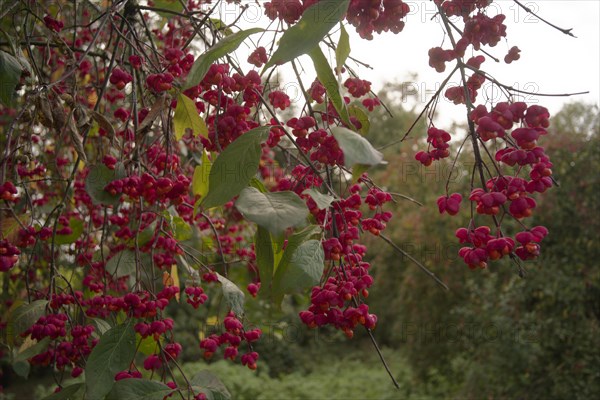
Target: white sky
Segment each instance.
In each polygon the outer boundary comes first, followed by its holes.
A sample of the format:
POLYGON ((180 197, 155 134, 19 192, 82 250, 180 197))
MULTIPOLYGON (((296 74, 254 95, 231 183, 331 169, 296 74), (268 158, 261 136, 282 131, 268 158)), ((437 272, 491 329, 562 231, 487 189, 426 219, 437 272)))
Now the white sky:
MULTIPOLYGON (((549 108, 552 113, 558 111, 564 103, 575 99, 597 104, 600 102, 600 0, 577 1, 569 0, 521 1, 543 18, 562 28, 573 28, 573 33, 577 38, 570 37, 547 25, 520 9, 511 0, 500 0, 493 4, 494 9, 506 14, 507 39, 488 51, 502 60, 510 47, 517 45, 521 50, 521 58, 509 65, 495 62, 488 57, 482 68, 503 83, 513 85, 523 90, 540 93, 568 93, 590 91, 587 95, 568 97, 538 97, 528 96, 525 100, 530 103, 536 102, 549 108)), ((432 1, 414 1, 409 3, 413 11, 407 18, 405 29, 399 35, 387 34, 380 35, 371 43, 361 40, 356 34, 351 42, 355 55, 368 54, 367 61, 375 70, 361 69, 366 77, 379 87, 386 81, 394 79, 402 81, 408 78, 410 72, 418 73, 417 87, 433 92, 446 76, 429 67, 427 53, 429 48, 442 45, 443 36, 439 22, 430 20, 434 13, 432 1)), ((439 107, 440 114, 457 112, 458 107, 447 101, 439 107)), ((492 92, 486 83, 487 94, 498 101, 498 92, 492 92)), ((449 48, 447 39, 442 47, 449 48)))
MULTIPOLYGON (((487 50, 501 60, 511 47, 517 45, 521 50, 521 59, 507 66, 503 61, 496 63, 488 57, 482 68, 501 82, 525 90, 538 93, 568 93, 589 91, 589 94, 571 97, 542 97, 528 96, 523 100, 548 107, 552 113, 557 112, 565 102, 579 100, 596 104, 600 104, 600 0, 564 0, 520 1, 543 18, 562 28, 573 28, 573 33, 577 38, 570 37, 547 25, 518 7, 512 0, 495 0, 488 14, 502 13, 506 15, 507 37, 496 46, 487 50)), ((373 70, 356 66, 361 78, 372 81, 375 93, 388 81, 404 82, 410 79, 411 74, 418 74, 417 81, 411 83, 421 90, 420 100, 425 103, 447 75, 438 73, 428 65, 428 51, 431 47, 440 46, 449 48, 449 40, 445 41, 439 21, 431 19, 435 13, 433 2, 428 0, 406 1, 412 12, 407 16, 405 29, 399 34, 375 34, 372 41, 362 40, 350 25, 347 29, 351 37, 352 56, 372 66, 373 70)), ((254 1, 244 1, 250 7, 238 25, 244 29, 257 26, 266 27, 270 21, 263 14, 263 9, 257 7, 254 1)), ((438 121, 442 126, 454 121, 464 121, 464 106, 456 106, 445 100, 439 104, 437 113, 438 121)), ((224 4, 222 19, 228 24, 236 14, 234 5, 224 4)), ((315 77, 309 58, 301 58, 308 83, 315 77)), ((497 91, 490 90, 490 85, 486 83, 484 89, 488 96, 496 102, 501 101, 497 91)), ((290 72, 282 68, 284 79, 290 72)), ((481 103, 485 99, 480 95, 477 100, 481 103)), ((448 72, 453 68, 449 63, 448 72)), ((259 34, 252 37, 255 41, 259 34)))

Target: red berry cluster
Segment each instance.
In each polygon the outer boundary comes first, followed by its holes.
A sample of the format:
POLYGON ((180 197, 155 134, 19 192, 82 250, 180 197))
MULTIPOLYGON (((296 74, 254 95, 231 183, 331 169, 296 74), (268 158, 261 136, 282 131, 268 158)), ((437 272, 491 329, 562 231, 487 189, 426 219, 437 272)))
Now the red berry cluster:
POLYGON ((0 272, 5 272, 10 270, 18 261, 18 256, 22 253, 17 247, 12 244, 6 239, 2 239, 0 242, 0 272))
MULTIPOLYGON (((39 342, 45 338, 49 338, 53 341, 48 349, 32 357, 29 362, 33 365, 39 365, 46 366, 53 362, 57 369, 64 370, 66 366, 72 368, 71 375, 75 377, 79 376, 84 370, 78 365, 91 353, 92 349, 97 343, 97 339, 92 339, 91 336, 95 329, 92 325, 74 325, 69 330, 66 324, 68 318, 65 313, 51 313, 41 317, 29 328, 21 334, 21 338, 29 336, 39 342)), ((53 298, 52 308, 57 309, 63 304, 73 303, 73 296, 66 295, 61 299, 53 298)))
POLYGON ((448 142, 452 139, 449 133, 445 131, 434 127, 430 127, 427 132, 428 136, 427 141, 429 143, 429 147, 434 149, 426 151, 420 151, 415 154, 415 159, 425 166, 431 165, 434 160, 439 160, 449 156, 449 146, 448 142))
POLYGON ((136 175, 112 181, 105 187, 105 191, 113 195, 125 194, 132 200, 136 200, 142 198, 149 204, 153 204, 157 202, 164 202, 169 201, 173 204, 181 204, 187 194, 189 189, 190 181, 185 175, 179 175, 175 178, 161 177, 157 179, 148 173, 144 173, 141 177, 136 175))
MULTIPOLYGON (((216 108, 216 112, 211 114, 205 120, 209 129, 208 136, 200 138, 203 146, 210 151, 222 151, 232 142, 244 133, 258 126, 257 122, 252 118, 251 107, 255 106, 260 103, 263 90, 258 72, 254 70, 249 71, 246 75, 242 75, 237 72, 229 76, 230 67, 228 64, 212 64, 203 80, 199 85, 186 90, 185 94, 192 99, 200 98, 216 108), (243 104, 237 104, 239 96, 244 100, 243 104)), ((290 104, 289 98, 282 92, 276 92, 270 98, 277 107, 287 108, 290 104)), ((204 103, 198 102, 201 106, 199 111, 203 111, 204 103)))
POLYGON ((266 50, 263 46, 259 46, 253 51, 247 59, 248 63, 252 64, 258 68, 262 67, 264 64, 268 62, 268 58, 267 55, 266 50))
POLYGON ((285 93, 281 91, 271 91, 268 96, 271 104, 272 104, 274 108, 279 108, 280 110, 284 110, 290 106, 291 104, 289 96, 285 93))
MULTIPOLYGON (((498 103, 489 113, 485 106, 479 106, 470 114, 477 127, 477 134, 483 142, 501 137, 508 146, 496 152, 495 161, 512 166, 519 165, 516 176, 504 175, 493 177, 486 182, 486 187, 473 189, 469 199, 476 204, 476 213, 493 216, 506 213, 519 220, 531 216, 536 205, 535 200, 529 196, 536 192, 542 193, 552 186, 551 171, 552 164, 542 148, 537 145, 537 140, 547 132, 549 114, 546 108, 537 105, 528 107, 523 103, 498 103), (530 165, 529 181, 518 176, 522 166, 530 165), (516 123, 520 125, 508 135, 507 131, 513 128, 516 123)), ((536 259, 540 252, 539 242, 548 234, 545 227, 536 227, 516 235, 514 239, 522 245, 515 249, 515 240, 498 233, 496 237, 490 235, 490 227, 482 226, 475 229, 460 228, 456 233, 461 243, 470 243, 475 247, 465 247, 460 250, 459 254, 470 268, 485 267, 488 259, 495 260, 513 252, 522 260, 536 259)))
POLYGON ((456 215, 460 209, 460 205, 462 201, 462 197, 459 193, 454 193, 449 196, 442 196, 438 198, 437 203, 439 210, 440 214, 446 212, 450 215, 456 215))
POLYGON ((128 83, 132 82, 133 79, 132 75, 118 67, 116 67, 112 72, 110 79, 110 83, 116 86, 117 90, 122 90, 128 83))
MULTIPOLYGON (((155 318, 161 310, 163 311, 178 291, 177 286, 173 286, 164 289, 158 294, 154 300, 149 292, 129 293, 123 296, 118 297, 114 297, 110 295, 98 296, 82 300, 82 304, 88 317, 94 317, 107 318, 111 312, 117 313, 121 310, 129 316, 136 318, 155 318)), ((169 325, 169 322, 162 322, 169 325)))
POLYGON ((396 34, 402 31, 405 25, 403 19, 410 11, 409 5, 400 0, 383 0, 367 1, 355 0, 350 2, 347 15, 348 22, 355 26, 357 31, 363 39, 373 40, 373 32, 381 33, 390 31, 396 34))
POLYGON ((166 73, 151 74, 147 76, 146 80, 146 84, 149 89, 155 93, 158 93, 170 90, 172 86, 174 80, 174 76, 168 72, 164 72, 166 73))
POLYGON ((344 83, 344 87, 346 87, 351 95, 356 98, 360 98, 371 91, 371 82, 357 78, 348 78, 344 83))
MULTIPOLYGON (((373 32, 381 33, 390 31, 397 34, 403 30, 405 24, 402 20, 410 12, 410 8, 407 4, 400 0, 352 0, 349 5, 346 16, 347 21, 355 27, 360 36, 364 39, 373 40, 373 32)), ((321 0, 273 0, 264 4, 265 10, 265 14, 272 20, 279 19, 291 24, 297 22, 307 8, 319 2, 321 0)))
POLYGON ((17 189, 13 183, 9 181, 0 184, 0 199, 3 200, 11 202, 17 202, 19 198, 17 189))
POLYGON ((165 357, 164 358, 157 354, 151 354, 144 360, 143 365, 144 369, 149 370, 158 370, 162 369, 164 365, 163 360, 169 361, 176 360, 179 356, 182 350, 182 346, 178 343, 170 343, 162 348, 162 353, 165 357))
MULTIPOLYGON (((204 356, 207 360, 212 357, 219 347, 226 346, 224 352, 224 358, 234 361, 237 357, 239 352, 239 346, 245 341, 251 350, 251 344, 257 341, 260 337, 262 333, 260 329, 256 329, 245 331, 242 323, 231 311, 225 318, 223 322, 225 331, 219 335, 214 334, 204 339, 200 343, 200 347, 204 352, 204 356)), ((253 370, 257 368, 256 362, 258 358, 258 353, 251 351, 241 356, 242 364, 253 370)))
POLYGON ((467 18, 471 13, 477 9, 482 9, 488 6, 493 0, 434 0, 435 4, 441 6, 446 15, 451 16, 457 16, 467 18))
POLYGON ((516 46, 512 46, 506 56, 505 54, 504 60, 508 65, 512 62, 520 59, 520 52, 521 50, 516 46))
POLYGON ((293 24, 299 20, 304 10, 304 6, 300 0, 273 0, 268 2, 264 3, 265 11, 265 15, 272 20, 279 19, 284 21, 289 24, 293 24))
MULTIPOLYGON (((367 250, 365 246, 357 243, 360 238, 360 229, 377 235, 386 228, 386 224, 393 215, 389 212, 382 211, 382 207, 392 199, 390 194, 373 186, 369 187, 364 198, 359 195, 364 185, 356 184, 350 187, 348 196, 332 203, 333 214, 327 210, 320 210, 309 196, 304 195, 307 200, 307 206, 319 224, 323 225, 333 235, 322 241, 325 258, 330 264, 324 275, 328 277, 322 286, 313 287, 311 295, 311 304, 308 309, 300 313, 301 321, 311 328, 330 325, 344 332, 348 337, 352 337, 356 326, 361 325, 373 330, 377 321, 376 316, 369 313, 368 305, 362 301, 368 297, 368 289, 374 281, 369 272, 370 265, 362 260, 367 250), (369 212, 374 214, 364 218, 360 208, 364 204, 368 205, 369 212)), ((305 179, 311 175, 312 171, 304 170, 305 179)), ((316 186, 320 186, 320 180, 312 180, 316 186)), ((294 188, 300 194, 305 188, 294 188)), ((366 185, 366 181, 360 180, 366 185)))
POLYGON ((351 269, 351 275, 341 267, 334 267, 332 271, 335 276, 330 276, 322 287, 313 287, 311 295, 311 304, 307 310, 299 313, 300 317, 303 323, 312 328, 329 325, 341 330, 351 339, 357 325, 362 325, 369 329, 374 329, 378 318, 373 314, 369 314, 369 306, 363 303, 356 307, 352 306, 351 300, 360 294, 364 297, 368 296, 368 290, 374 279, 367 273, 368 263, 361 263, 366 265, 357 266, 351 269))
POLYGON ((64 27, 64 23, 62 21, 54 19, 50 15, 46 15, 43 19, 45 24, 47 28, 55 32, 60 33, 64 27))
POLYGON ((196 309, 202 304, 204 304, 208 300, 208 296, 205 294, 203 289, 199 286, 187 286, 184 291, 187 296, 186 301, 196 309))

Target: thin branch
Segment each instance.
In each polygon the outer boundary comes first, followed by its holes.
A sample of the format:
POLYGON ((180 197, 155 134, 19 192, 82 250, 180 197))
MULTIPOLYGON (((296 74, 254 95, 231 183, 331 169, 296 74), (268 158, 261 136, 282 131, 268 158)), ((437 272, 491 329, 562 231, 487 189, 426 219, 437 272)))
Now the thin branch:
POLYGON ((525 5, 523 5, 520 1, 516 0, 513 0, 515 3, 527 12, 553 28, 565 34, 574 38, 578 38, 570 32, 574 29, 572 28, 569 29, 561 28, 546 20, 538 15, 525 5))

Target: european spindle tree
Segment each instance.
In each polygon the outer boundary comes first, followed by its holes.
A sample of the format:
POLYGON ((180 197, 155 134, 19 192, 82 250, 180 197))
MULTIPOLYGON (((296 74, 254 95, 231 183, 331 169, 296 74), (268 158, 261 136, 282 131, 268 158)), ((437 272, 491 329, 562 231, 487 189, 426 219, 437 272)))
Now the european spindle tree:
MULTIPOLYGON (((376 42, 381 31, 401 34, 411 7, 400 0, 274 0, 260 5, 231 0, 107 0, 69 1, 14 0, 0 6, 0 145, 0 280, 2 284, 2 353, 19 375, 27 376, 32 365, 52 369, 57 385, 53 399, 156 398, 214 399, 231 397, 224 386, 208 372, 183 376, 177 359, 182 349, 165 308, 170 304, 198 309, 198 316, 220 318, 222 331, 197 340, 206 358, 223 357, 251 369, 260 368, 259 355, 252 346, 261 339, 260 321, 247 321, 243 304, 254 301, 263 307, 276 307, 289 294, 310 290, 310 306, 297 317, 310 328, 333 326, 351 338, 356 329, 365 329, 370 336, 378 321, 366 302, 372 284, 363 237, 374 234, 401 252, 383 233, 394 218, 385 205, 395 199, 368 176, 369 168, 383 163, 383 155, 368 142, 369 114, 382 104, 355 69, 364 54, 351 54, 348 30, 356 30, 362 39, 376 42), (296 103, 270 79, 281 71, 302 93, 296 103), (244 29, 245 14, 251 5, 259 7, 271 24, 244 29), (236 6, 237 17, 223 22, 219 9, 236 6), (65 378, 85 376, 84 384, 63 385, 65 378)), ((475 162, 467 201, 448 184, 438 201, 440 214, 469 213, 470 223, 456 231, 457 240, 465 246, 458 252, 470 269, 486 268, 493 261, 510 256, 518 273, 524 261, 538 257, 547 228, 526 222, 536 208, 536 199, 553 186, 552 164, 542 148, 550 117, 546 108, 515 100, 520 92, 486 73, 486 63, 512 63, 519 59, 518 39, 508 36, 503 15, 489 16, 486 12, 491 0, 435 0, 441 45, 416 55, 445 76, 441 87, 419 116, 427 121, 427 132, 408 131, 389 138, 390 144, 411 137, 427 137, 414 158, 426 166, 471 147, 475 162), (433 125, 436 106, 444 97, 455 103, 469 129, 464 139, 433 125), (496 86, 505 94, 505 101, 490 104, 478 92, 485 81, 496 86), (461 84, 449 87, 450 77, 461 84)))

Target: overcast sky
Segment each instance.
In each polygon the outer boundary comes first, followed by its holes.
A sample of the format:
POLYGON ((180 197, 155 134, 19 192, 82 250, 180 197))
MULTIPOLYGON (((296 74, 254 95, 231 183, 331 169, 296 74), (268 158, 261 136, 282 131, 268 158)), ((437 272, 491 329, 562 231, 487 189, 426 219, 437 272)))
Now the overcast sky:
MULTIPOLYGON (((489 59, 481 66, 501 82, 529 91, 541 93, 567 93, 589 91, 589 94, 572 97, 540 97, 528 96, 525 100, 530 103, 537 101, 554 112, 558 111, 564 102, 576 99, 596 104, 600 103, 600 0, 579 1, 567 0, 521 1, 543 18, 562 28, 573 28, 573 33, 577 38, 570 37, 549 26, 517 7, 513 1, 502 0, 493 3, 493 10, 506 14, 507 38, 489 51, 501 60, 511 46, 517 45, 521 50, 521 59, 511 64, 497 63, 489 59)), ((366 60, 375 70, 361 69, 365 76, 379 87, 386 81, 396 79, 402 81, 408 78, 411 72, 418 73, 419 78, 415 85, 425 91, 432 91, 446 77, 428 66, 427 49, 442 45, 443 34, 438 21, 430 20, 435 12, 432 1, 414 1, 409 3, 412 9, 411 15, 407 17, 405 29, 399 35, 382 34, 372 42, 361 40, 356 34, 352 39, 353 55, 369 54, 366 60)), ((457 107, 449 104, 442 104, 439 112, 450 112, 457 107)), ((497 92, 490 91, 490 86, 486 85, 488 96, 499 100, 497 92)), ((450 45, 446 40, 445 48, 450 45)))
MULTIPOLYGON (((520 1, 541 17, 563 28, 573 28, 572 32, 577 38, 570 37, 547 25, 518 7, 512 0, 497 0, 490 7, 488 15, 506 14, 507 38, 489 50, 493 55, 502 60, 510 47, 517 46, 521 49, 521 59, 509 65, 488 59, 481 68, 490 73, 499 81, 530 92, 558 94, 589 91, 589 94, 571 97, 546 97, 526 96, 525 101, 546 106, 553 113, 557 112, 566 101, 580 100, 596 104, 600 104, 600 0, 564 0, 520 1)), ((437 73, 428 64, 428 49, 437 46, 450 47, 448 40, 443 41, 444 36, 438 19, 432 19, 435 13, 433 1, 425 0, 406 1, 412 12, 407 16, 405 29, 397 35, 389 33, 376 35, 372 41, 362 40, 351 26, 347 28, 351 36, 352 56, 369 64, 373 69, 356 66, 361 77, 372 82, 374 91, 379 90, 385 82, 393 81, 402 82, 409 80, 412 74, 418 74, 416 81, 411 83, 421 91, 420 99, 425 103, 447 75, 437 73)), ((450 124, 452 120, 464 122, 464 109, 443 100, 438 107, 438 123, 442 125, 450 124)), ((243 29, 257 26, 266 27, 270 21, 262 14, 264 9, 257 7, 254 1, 248 1, 249 8, 245 17, 239 23, 243 29)), ((305 57, 300 60, 306 72, 306 80, 312 80, 314 76, 310 60, 305 57)), ((484 87, 485 94, 494 102, 502 101, 498 93, 487 83, 484 87)), ((224 11, 223 19, 228 23, 237 14, 232 9, 224 11)), ((287 79, 289 71, 282 67, 281 72, 287 79)), ((480 95, 478 102, 484 101, 485 97, 480 95)))

